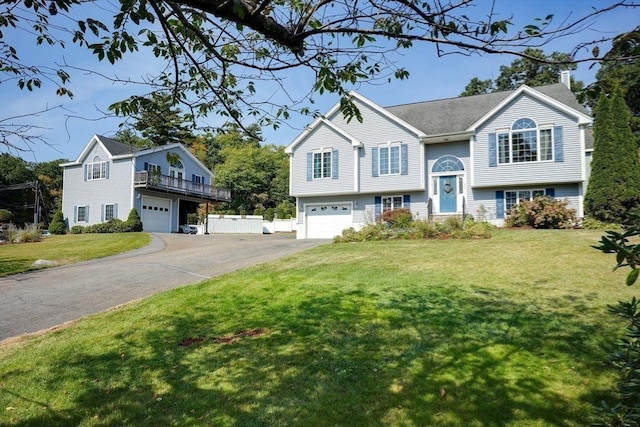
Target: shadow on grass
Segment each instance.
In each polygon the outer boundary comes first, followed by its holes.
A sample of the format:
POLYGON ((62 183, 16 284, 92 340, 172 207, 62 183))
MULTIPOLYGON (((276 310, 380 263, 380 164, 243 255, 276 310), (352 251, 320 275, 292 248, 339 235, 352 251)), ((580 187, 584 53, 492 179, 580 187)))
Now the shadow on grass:
MULTIPOLYGON (((588 402, 577 402, 558 390, 569 377, 595 377, 606 352, 598 325, 586 325, 573 315, 542 309, 533 304, 518 304, 501 295, 489 293, 471 294, 436 288, 402 289, 382 288, 373 293, 357 286, 353 289, 331 288, 329 292, 309 291, 294 304, 283 301, 265 305, 263 300, 246 297, 233 308, 202 302, 192 313, 168 313, 157 320, 157 328, 130 332, 115 337, 121 348, 96 355, 89 349, 77 348, 52 363, 59 373, 50 380, 53 394, 66 393, 72 409, 54 411, 55 403, 41 403, 41 413, 8 425, 191 425, 356 425, 451 425, 506 426, 534 420, 544 425, 567 426, 588 424, 588 402), (226 336, 240 337, 229 342, 215 339, 226 336), (74 384, 75 390, 64 390, 60 384, 74 384), (241 334, 260 327, 261 334, 241 334)), ((585 386, 584 394, 593 396, 599 393, 585 386)), ((0 389, 0 393, 21 394, 16 390, 0 389)))

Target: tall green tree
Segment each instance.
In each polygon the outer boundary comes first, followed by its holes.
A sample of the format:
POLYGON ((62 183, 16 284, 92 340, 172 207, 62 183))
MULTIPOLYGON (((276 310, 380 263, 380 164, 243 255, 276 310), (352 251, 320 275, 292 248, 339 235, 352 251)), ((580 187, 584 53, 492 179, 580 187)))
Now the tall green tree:
MULTIPOLYGON (((276 126, 293 111, 309 113, 313 94, 331 93, 342 99, 341 109, 348 119, 363 119, 355 105, 346 95, 355 84, 408 78, 409 74, 398 59, 398 53, 419 43, 435 45, 439 55, 454 53, 505 54, 527 58, 521 47, 537 46, 546 41, 574 34, 600 18, 621 9, 635 10, 637 3, 621 1, 597 8, 586 8, 580 13, 554 20, 553 15, 523 17, 527 25, 515 26, 516 17, 502 18, 491 1, 479 0, 449 1, 365 0, 355 2, 348 0, 270 0, 194 1, 131 0, 115 2, 68 0, 6 0, 0 12, 0 35, 15 33, 11 40, 30 39, 41 45, 63 47, 74 44, 85 47, 101 61, 115 62, 144 50, 168 65, 141 80, 136 74, 110 77, 115 83, 126 84, 135 80, 143 93, 113 105, 112 110, 124 116, 137 115, 144 107, 139 98, 154 92, 170 93, 173 105, 182 105, 192 118, 211 114, 235 122, 246 131, 246 121, 276 126), (261 97, 258 92, 260 80, 272 80, 285 87, 284 80, 292 69, 306 69, 314 78, 307 89, 299 92, 287 91, 284 101, 275 99, 269 85, 261 97)), ((48 64, 42 67, 22 61, 20 46, 0 42, 1 71, 27 91, 51 84, 60 96, 73 96, 70 86, 73 68, 48 64)), ((598 61, 598 55, 587 49, 576 49, 584 61, 598 61)), ((600 32, 597 40, 582 40, 581 46, 602 43, 600 32)), ((0 125, 0 143, 18 145, 6 138, 0 125)))
POLYGON ((283 183, 283 177, 288 175, 289 167, 288 158, 283 148, 270 145, 263 146, 245 145, 229 145, 222 148, 220 155, 224 158, 224 162, 217 165, 214 170, 214 185, 221 188, 227 188, 231 190, 232 200, 226 207, 237 212, 243 211, 250 212, 257 208, 265 209, 274 208, 284 200, 290 200, 288 193, 288 179, 283 183))
POLYGON ((613 49, 617 49, 630 59, 615 61, 603 61, 596 75, 596 84, 599 91, 608 95, 612 94, 615 88, 619 88, 627 106, 631 113, 630 126, 635 136, 636 144, 640 149, 640 26, 633 31, 626 34, 619 40, 613 44, 613 49))
POLYGON ((182 113, 180 109, 174 106, 174 100, 170 95, 160 92, 155 92, 147 97, 135 97, 130 100, 136 107, 134 113, 131 118, 132 123, 124 123, 125 129, 136 131, 142 138, 131 138, 130 143, 136 143, 142 145, 160 146, 175 143, 181 143, 186 145, 195 138, 194 133, 184 124, 190 122, 182 113))
MULTIPOLYGON (((482 80, 476 77, 471 79, 460 96, 465 96, 516 89, 523 84, 532 87, 558 83, 562 70, 575 70, 577 66, 572 60, 571 54, 556 52, 546 56, 542 49, 528 48, 523 51, 525 56, 514 60, 510 65, 502 65, 499 69, 500 73, 495 80, 482 80)), ((571 77, 571 91, 576 92, 582 89, 584 85, 581 81, 576 81, 571 77)))
POLYGON ((617 223, 622 223, 631 211, 640 205, 640 167, 637 154, 635 140, 629 124, 630 114, 619 89, 615 89, 611 99, 602 93, 596 105, 595 114, 596 118, 593 126, 594 142, 594 148, 589 182, 584 202, 586 214, 601 221, 617 223))
POLYGON ((18 157, 13 156, 7 153, 2 153, 0 156, 0 209, 5 209, 9 211, 13 214, 12 221, 21 226, 26 223, 32 223, 34 218, 34 213, 33 209, 35 193, 32 186, 37 177, 35 172, 30 167, 29 163, 18 157), (26 184, 21 187, 20 184, 26 184))

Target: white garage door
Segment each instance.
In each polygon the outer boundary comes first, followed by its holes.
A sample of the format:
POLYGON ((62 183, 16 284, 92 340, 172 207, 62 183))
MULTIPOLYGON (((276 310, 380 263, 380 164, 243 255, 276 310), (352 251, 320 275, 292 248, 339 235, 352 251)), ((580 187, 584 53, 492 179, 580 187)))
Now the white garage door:
POLYGON ((156 232, 166 233, 170 232, 170 214, 171 202, 170 200, 151 197, 143 196, 142 203, 142 211, 141 218, 143 225, 143 231, 156 232))
POLYGON ((341 235, 343 229, 352 227, 352 208, 350 203, 338 203, 336 204, 312 205, 306 206, 307 238, 332 238, 337 235, 341 235))

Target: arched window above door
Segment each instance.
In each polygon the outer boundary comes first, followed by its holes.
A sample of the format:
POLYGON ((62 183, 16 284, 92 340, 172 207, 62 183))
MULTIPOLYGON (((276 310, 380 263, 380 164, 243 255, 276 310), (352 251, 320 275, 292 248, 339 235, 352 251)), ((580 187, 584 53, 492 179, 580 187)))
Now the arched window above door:
POLYGON ((435 162, 432 167, 432 172, 434 173, 451 172, 464 171, 464 164, 460 159, 455 156, 450 155, 446 155, 439 158, 435 162))

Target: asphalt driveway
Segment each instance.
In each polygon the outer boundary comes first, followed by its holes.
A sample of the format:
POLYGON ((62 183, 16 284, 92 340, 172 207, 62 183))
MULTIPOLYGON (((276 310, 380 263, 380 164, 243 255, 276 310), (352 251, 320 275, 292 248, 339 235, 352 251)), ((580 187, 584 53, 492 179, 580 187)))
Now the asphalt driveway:
POLYGON ((51 328, 79 318, 170 289, 194 283, 239 269, 269 261, 329 242, 325 240, 298 240, 291 234, 239 235, 209 235, 153 234, 151 244, 144 248, 101 259, 0 278, 0 341, 27 333, 32 333, 51 328))

